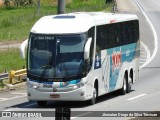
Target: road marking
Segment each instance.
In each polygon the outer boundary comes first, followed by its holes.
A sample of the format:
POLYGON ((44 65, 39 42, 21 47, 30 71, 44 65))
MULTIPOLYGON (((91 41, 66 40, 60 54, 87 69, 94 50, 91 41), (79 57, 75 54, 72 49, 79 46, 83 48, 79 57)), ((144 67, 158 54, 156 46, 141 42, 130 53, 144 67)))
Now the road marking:
POLYGON ((129 101, 139 98, 148 94, 142 94, 128 99, 127 100, 129 101))
POLYGON ((141 67, 142 68, 149 64, 155 57, 157 53, 158 49, 158 37, 155 29, 151 21, 150 20, 141 6, 136 0, 133 0, 137 5, 140 9, 148 22, 149 23, 151 28, 153 32, 154 40, 154 50, 152 55, 150 59, 144 63, 141 67))
POLYGON ((27 95, 27 93, 23 93, 13 92, 10 94, 18 94, 23 95, 27 95))
POLYGON ((38 103, 34 103, 30 104, 23 106, 21 107, 27 107, 32 106, 37 104, 38 103))
POLYGON ((93 113, 91 112, 87 112, 85 113, 80 114, 75 117, 71 117, 71 119, 74 119, 80 117, 85 117, 85 115, 93 113))
MULTIPOLYGON (((142 62, 144 60, 145 62, 144 61, 144 65, 145 63, 146 62, 151 58, 151 55, 148 47, 142 42, 141 43, 141 44, 146 52, 147 54, 146 56, 142 56, 146 58, 143 58, 141 57, 142 62)), ((142 65, 139 67, 142 68, 144 66, 142 65)))
POLYGON ((141 50, 140 54, 141 52, 141 54, 145 54, 145 52, 141 50))
POLYGON ((8 98, 0 98, 0 101, 6 100, 8 98))
POLYGON ((71 117, 71 119, 74 119, 79 117, 71 117))
POLYGON ((17 96, 12 98, 8 98, 1 100, 0 101, 0 102, 7 101, 19 98, 28 96, 26 95, 22 95, 24 96, 17 96))
POLYGON ((142 64, 145 62, 141 61, 138 63, 142 64))
POLYGON ((147 57, 143 56, 141 56, 140 61, 146 61, 147 59, 147 57))
POLYGON ((11 108, 3 110, 4 111, 15 111, 15 108, 11 108))

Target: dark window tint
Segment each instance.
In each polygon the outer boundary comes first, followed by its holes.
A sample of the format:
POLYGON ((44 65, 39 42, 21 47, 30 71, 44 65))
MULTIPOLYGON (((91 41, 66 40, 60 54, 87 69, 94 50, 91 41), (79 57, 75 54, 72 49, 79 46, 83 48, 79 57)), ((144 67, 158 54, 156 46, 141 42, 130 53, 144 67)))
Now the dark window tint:
POLYGON ((97 47, 101 50, 105 49, 119 46, 133 43, 138 41, 139 37, 139 25, 138 20, 132 20, 134 21, 118 22, 120 23, 109 24, 97 26, 97 32, 96 30, 97 37, 96 42, 97 47))

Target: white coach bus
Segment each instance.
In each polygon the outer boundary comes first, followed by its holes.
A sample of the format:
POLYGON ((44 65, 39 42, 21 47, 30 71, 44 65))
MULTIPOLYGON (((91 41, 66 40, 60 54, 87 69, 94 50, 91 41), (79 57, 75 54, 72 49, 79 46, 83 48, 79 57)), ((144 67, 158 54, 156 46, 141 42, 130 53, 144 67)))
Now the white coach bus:
POLYGON ((139 79, 139 63, 140 51, 139 28, 139 22, 136 15, 124 14, 116 14, 100 12, 81 12, 79 13, 71 13, 67 14, 46 16, 37 21, 31 30, 29 39, 22 43, 21 48, 21 52, 24 58, 25 56, 25 49, 27 46, 27 85, 28 99, 37 101, 38 105, 45 105, 49 101, 86 101, 90 104, 95 104, 97 97, 117 90, 123 95, 131 91, 131 85, 139 79))

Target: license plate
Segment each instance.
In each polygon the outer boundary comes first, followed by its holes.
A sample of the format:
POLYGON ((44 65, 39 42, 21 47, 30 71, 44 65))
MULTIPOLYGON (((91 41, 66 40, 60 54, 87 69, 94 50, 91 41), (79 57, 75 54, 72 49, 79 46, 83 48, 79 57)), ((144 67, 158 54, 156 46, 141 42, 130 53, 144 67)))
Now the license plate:
POLYGON ((60 98, 60 95, 58 94, 52 94, 51 93, 50 98, 60 98))

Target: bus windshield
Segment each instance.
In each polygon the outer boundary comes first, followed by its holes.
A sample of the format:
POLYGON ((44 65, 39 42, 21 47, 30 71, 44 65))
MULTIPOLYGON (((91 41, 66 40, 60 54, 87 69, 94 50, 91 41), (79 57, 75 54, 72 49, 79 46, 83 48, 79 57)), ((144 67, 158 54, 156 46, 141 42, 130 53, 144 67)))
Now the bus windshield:
POLYGON ((29 76, 30 75, 35 76, 43 78, 62 78, 60 79, 73 77, 75 78, 78 76, 82 76, 84 71, 84 47, 86 40, 86 36, 85 34, 73 35, 75 34, 65 35, 47 35, 41 34, 43 35, 37 34, 31 34, 30 37, 29 41, 28 58, 27 67, 29 76))

